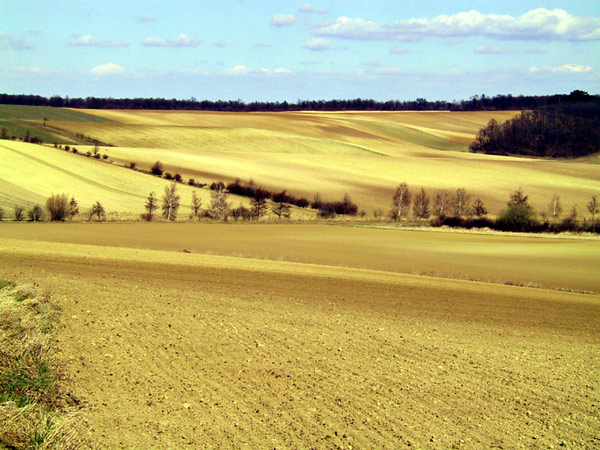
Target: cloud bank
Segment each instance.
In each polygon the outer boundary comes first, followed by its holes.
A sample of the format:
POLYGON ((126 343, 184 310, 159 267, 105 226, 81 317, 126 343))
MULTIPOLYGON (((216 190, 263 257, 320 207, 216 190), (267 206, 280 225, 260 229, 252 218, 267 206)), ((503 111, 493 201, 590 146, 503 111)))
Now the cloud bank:
POLYGON ((334 23, 314 28, 313 33, 318 36, 355 40, 382 40, 417 41, 430 37, 451 38, 473 36, 481 36, 498 40, 561 40, 584 41, 600 40, 600 19, 576 17, 561 9, 550 10, 543 8, 537 8, 517 17, 508 15, 486 14, 473 10, 452 15, 442 15, 431 18, 414 18, 389 23, 369 21, 358 18, 339 17, 334 23))

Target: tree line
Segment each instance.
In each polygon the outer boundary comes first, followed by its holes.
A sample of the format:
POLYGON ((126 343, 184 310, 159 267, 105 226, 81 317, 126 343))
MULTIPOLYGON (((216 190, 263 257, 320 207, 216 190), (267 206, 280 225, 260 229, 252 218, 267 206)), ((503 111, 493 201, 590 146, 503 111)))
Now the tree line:
MULTIPOLYGON (((497 96, 475 95, 468 99, 450 101, 438 100, 431 101, 424 98, 406 101, 396 100, 380 101, 369 99, 298 100, 294 102, 245 102, 241 100, 198 100, 193 97, 189 99, 141 98, 105 98, 95 97, 75 98, 56 96, 47 97, 36 95, 14 94, 0 94, 0 104, 60 107, 87 109, 138 109, 161 110, 194 110, 252 112, 268 111, 273 112, 306 110, 313 111, 338 111, 342 110, 365 111, 435 111, 443 110, 458 111, 503 110, 527 110, 564 103, 569 101, 584 91, 575 91, 570 94, 562 94, 534 96, 495 95, 497 96)), ((599 96, 592 96, 597 100, 599 96)))
POLYGON ((569 158, 585 156, 598 152, 600 148, 600 97, 590 95, 584 92, 576 91, 560 104, 548 105, 524 112, 502 124, 493 119, 483 128, 479 131, 474 142, 470 146, 470 151, 491 154, 504 155, 515 154, 540 157, 558 157, 569 158))
POLYGON ((590 217, 590 221, 579 222, 577 208, 575 204, 566 216, 563 215, 563 206, 559 195, 555 193, 548 204, 547 210, 539 213, 539 221, 534 209, 529 203, 528 197, 520 188, 510 194, 506 207, 500 211, 494 221, 487 217, 488 211, 482 200, 478 197, 473 201, 465 189, 461 188, 452 193, 445 190, 438 190, 432 199, 425 189, 421 188, 413 195, 407 183, 401 183, 397 187, 392 200, 392 208, 389 214, 390 220, 397 221, 407 219, 411 211, 411 204, 413 217, 418 220, 426 220, 433 216, 429 223, 434 227, 445 226, 457 228, 488 228, 501 231, 532 232, 548 232, 579 231, 597 232, 596 225, 596 217, 600 211, 600 203, 596 195, 592 195, 586 207, 590 217))
MULTIPOLYGON (((413 217, 421 223, 433 216, 429 224, 435 227, 444 226, 466 228, 488 228, 503 231, 540 232, 586 231, 597 232, 596 218, 600 211, 600 203, 594 194, 586 205, 591 220, 578 221, 577 207, 573 206, 568 214, 563 217, 563 206, 559 195, 555 193, 548 204, 547 210, 539 213, 540 221, 521 188, 511 193, 507 205, 494 220, 487 218, 488 211, 481 199, 477 198, 473 201, 465 189, 461 188, 452 193, 439 189, 432 198, 422 186, 414 195, 406 183, 400 183, 394 192, 389 218, 393 221, 407 220, 412 210, 413 217)), ((216 183, 210 194, 211 199, 207 208, 202 210, 202 201, 194 189, 190 206, 190 219, 209 218, 215 220, 258 220, 269 212, 281 219, 288 219, 292 216, 289 203, 273 201, 270 206, 265 195, 256 194, 250 198, 249 208, 241 205, 234 209, 228 200, 228 191, 223 183, 216 183)), ((24 221, 25 215, 33 222, 46 220, 55 221, 72 220, 80 214, 77 200, 64 194, 53 194, 46 200, 46 211, 37 204, 27 211, 18 205, 14 207, 14 221, 24 221)), ((141 216, 143 220, 152 221, 160 211, 163 219, 176 222, 181 204, 176 181, 166 186, 160 201, 154 191, 149 194, 144 205, 145 211, 141 216)), ((106 221, 106 211, 98 200, 92 206, 88 213, 88 220, 106 221)), ((356 214, 355 206, 346 193, 341 202, 334 202, 335 207, 352 209, 353 213, 339 212, 343 214, 356 214)), ((319 209, 319 216, 328 218, 333 216, 325 214, 323 209, 319 209)), ((0 222, 5 216, 5 212, 0 206, 0 222)), ((312 205, 320 200, 317 194, 312 205)), ((376 217, 381 218, 383 214, 375 212, 376 217)))

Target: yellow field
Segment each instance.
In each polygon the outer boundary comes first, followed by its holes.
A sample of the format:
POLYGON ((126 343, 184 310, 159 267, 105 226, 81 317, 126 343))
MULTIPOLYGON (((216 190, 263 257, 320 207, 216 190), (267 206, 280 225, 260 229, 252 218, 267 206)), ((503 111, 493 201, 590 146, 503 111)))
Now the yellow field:
POLYGON ((67 390, 80 401, 98 448, 403 448, 442 448, 539 447, 596 448, 600 426, 598 378, 600 296, 494 284, 510 282, 546 287, 599 291, 600 240, 480 235, 316 225, 109 224, 5 224, 0 225, 0 278, 35 283, 48 290, 63 309, 57 339, 67 390), (437 278, 442 275, 478 279, 484 282, 437 278), (412 271, 437 277, 411 275, 412 271))
MULTIPOLYGON (((286 189, 290 192, 311 199, 317 191, 327 200, 337 200, 347 191, 358 205, 370 215, 374 209, 389 209, 393 192, 398 183, 405 181, 416 191, 423 185, 432 195, 436 189, 454 190, 463 186, 474 196, 481 197, 493 215, 506 204, 509 193, 520 187, 529 195, 533 206, 542 212, 555 192, 561 196, 566 211, 577 204, 581 215, 590 196, 600 191, 600 165, 581 161, 548 161, 472 154, 465 151, 477 131, 491 118, 501 121, 514 116, 514 112, 345 112, 233 113, 169 111, 132 111, 94 110, 85 112, 105 121, 50 121, 52 128, 73 134, 80 133, 115 146, 101 148, 115 165, 128 166, 131 161, 146 171, 155 160, 163 162, 167 171, 204 182, 254 179, 256 183, 272 190, 286 189)), ((88 201, 95 197, 104 198, 109 209, 117 211, 140 211, 140 201, 151 190, 162 191, 164 183, 153 178, 52 149, 46 149, 5 141, 0 148, 0 164, 12 166, 11 174, 0 176, 2 203, 10 205, 22 200, 39 203, 47 194, 65 188, 88 201), (67 169, 73 174, 67 183, 60 180, 66 173, 54 170, 53 165, 67 169), (43 181, 32 175, 45 172, 52 174, 43 181), (33 168, 30 156, 34 156, 41 161, 33 168), (121 195, 110 188, 126 193, 121 195)), ((209 191, 204 188, 201 195, 205 206, 209 191)), ((182 187, 184 199, 191 195, 189 189, 182 187)), ((77 146, 80 151, 87 152, 91 147, 77 146)))

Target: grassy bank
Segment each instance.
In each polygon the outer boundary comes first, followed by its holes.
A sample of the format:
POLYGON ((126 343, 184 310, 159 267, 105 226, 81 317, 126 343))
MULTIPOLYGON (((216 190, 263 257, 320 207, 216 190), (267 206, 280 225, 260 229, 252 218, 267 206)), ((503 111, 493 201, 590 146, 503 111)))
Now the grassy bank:
POLYGON ((26 286, 16 286, 11 283, 0 282, 0 449, 73 449, 90 448, 83 435, 80 417, 76 406, 77 400, 61 392, 59 385, 59 368, 53 343, 53 327, 59 310, 51 301, 49 297, 38 292, 35 288, 26 286))

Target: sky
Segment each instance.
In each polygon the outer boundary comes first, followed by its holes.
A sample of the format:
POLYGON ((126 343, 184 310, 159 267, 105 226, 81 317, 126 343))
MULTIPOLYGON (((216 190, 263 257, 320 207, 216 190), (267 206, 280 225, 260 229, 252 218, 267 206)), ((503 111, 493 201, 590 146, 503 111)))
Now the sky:
POLYGON ((556 0, 450 0, 316 0, 312 2, 275 0, 0 0, 0 92, 78 97, 157 97, 187 99, 262 101, 288 101, 345 98, 459 100, 482 94, 538 95, 570 92, 577 89, 600 94, 600 0, 556 0))

